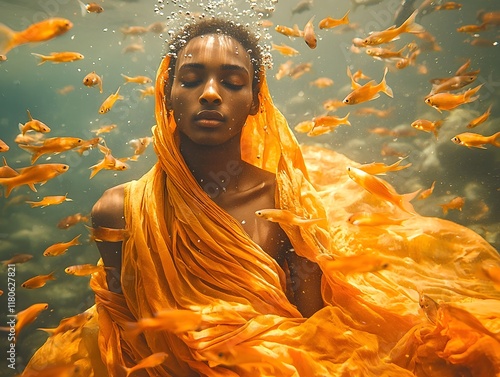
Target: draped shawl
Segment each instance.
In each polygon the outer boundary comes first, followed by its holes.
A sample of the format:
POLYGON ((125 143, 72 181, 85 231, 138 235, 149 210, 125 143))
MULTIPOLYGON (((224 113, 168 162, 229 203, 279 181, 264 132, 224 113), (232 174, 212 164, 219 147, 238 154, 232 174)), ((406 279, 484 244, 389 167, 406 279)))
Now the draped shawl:
MULTIPOLYGON (((456 224, 439 219, 411 216, 371 196, 347 177, 344 167, 355 163, 331 151, 315 147, 300 148, 281 113, 273 106, 264 74, 259 94, 260 108, 257 114, 248 117, 241 136, 242 158, 247 162, 275 174, 277 182, 276 206, 306 218, 326 218, 321 222, 306 228, 289 224, 282 224, 297 254, 315 262, 374 251, 390 259, 388 271, 348 275, 330 270, 320 263, 323 273, 322 291, 325 307, 309 318, 303 318, 285 295, 285 274, 278 264, 247 235, 239 223, 211 200, 196 182, 180 154, 174 117, 166 108, 165 97, 169 60, 167 56, 159 68, 156 83, 154 146, 159 161, 142 178, 126 185, 124 214, 129 236, 123 243, 121 284, 123 295, 108 291, 104 273, 95 273, 90 282, 95 294, 99 332, 98 344, 102 360, 109 376, 125 376, 123 366, 132 366, 153 353, 166 352, 170 355, 162 365, 137 371, 135 376, 415 376, 492 375, 500 372, 499 329, 500 306, 499 295, 490 279, 477 273, 482 263, 500 264, 497 252, 477 234, 456 224), (128 324, 165 310, 187 310, 201 314, 201 323, 195 328, 180 332, 148 330, 138 335, 126 332, 128 324), (345 218, 359 209, 391 212, 407 218, 402 224, 361 228, 348 223, 345 218), (435 308, 433 320, 420 308, 418 292, 428 293, 443 305, 435 308)), ((80 362, 96 351, 89 341, 79 348, 80 362)), ((31 361, 33 365, 47 360, 48 341, 31 361)), ((87 375, 92 376, 97 367, 87 365, 87 375)), ((96 328, 95 319, 87 327, 96 328)))

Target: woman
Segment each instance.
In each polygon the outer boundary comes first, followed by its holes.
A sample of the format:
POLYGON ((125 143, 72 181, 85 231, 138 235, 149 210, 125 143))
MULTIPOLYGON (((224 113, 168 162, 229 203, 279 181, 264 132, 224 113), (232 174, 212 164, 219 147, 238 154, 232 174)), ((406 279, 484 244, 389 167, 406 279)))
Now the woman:
MULTIPOLYGON (((497 252, 471 231, 443 220, 407 215, 368 195, 337 168, 341 161, 326 150, 314 150, 308 158, 316 158, 315 184, 330 187, 321 198, 311 185, 301 150, 283 117, 271 102, 257 44, 246 29, 228 21, 211 19, 188 26, 173 41, 171 53, 161 62, 156 83, 156 125, 153 130, 158 163, 140 179, 108 190, 92 209, 94 228, 126 229, 120 242, 97 242, 107 272, 94 273, 90 283, 96 294, 96 314, 83 328, 54 336, 37 352, 29 366, 33 369, 56 363, 78 365, 80 375, 123 376, 135 365, 144 367, 133 374, 147 376, 416 376, 482 375, 500 370, 500 348, 492 318, 498 318, 499 296, 490 281, 477 279, 478 262, 499 263, 497 252), (353 279, 329 262, 352 253, 363 256, 369 249, 387 257, 391 268, 383 274, 355 274, 353 279), (392 211, 403 218, 400 225, 359 228, 346 222, 348 211, 392 211), (274 209, 272 221, 255 216, 274 209), (416 289, 423 291, 419 305, 416 289), (433 301, 438 294, 443 304, 433 301), (54 352, 63 345, 66 352, 54 352)), ((365 267, 365 271, 373 271, 368 253, 365 267)))

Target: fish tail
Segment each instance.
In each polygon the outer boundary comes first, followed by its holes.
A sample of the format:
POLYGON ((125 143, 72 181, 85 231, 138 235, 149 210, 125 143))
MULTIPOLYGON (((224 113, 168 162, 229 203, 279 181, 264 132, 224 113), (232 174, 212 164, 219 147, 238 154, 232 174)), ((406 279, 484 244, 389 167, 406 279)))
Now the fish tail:
POLYGON ((481 84, 475 87, 476 88, 468 89, 464 94, 464 98, 466 103, 469 103, 475 101, 480 96, 475 96, 476 94, 479 90, 484 84, 481 84))
POLYGON ((402 32, 418 34, 419 33, 425 32, 425 28, 421 25, 415 22, 417 14, 418 14, 418 10, 415 10, 401 26, 401 28, 402 32))
POLYGON ((4 182, 3 179, 0 178, 0 185, 4 185, 4 196, 5 198, 9 197, 9 196, 11 192, 15 187, 15 185, 13 184, 9 184, 8 182, 4 182))
POLYGON ((1 23, 0 24, 0 54, 2 55, 6 55, 11 49, 15 47, 15 42, 16 32, 5 25, 1 23))
POLYGON ((500 131, 491 136, 491 144, 496 147, 500 147, 500 131))
POLYGON ((382 80, 380 84, 381 88, 382 93, 383 92, 390 97, 393 98, 393 92, 391 88, 387 85, 386 80, 386 75, 388 71, 388 70, 387 66, 384 71, 383 79, 382 80))
POLYGON ((401 195, 400 206, 401 209, 408 213, 413 215, 417 215, 417 213, 414 208, 410 201, 414 199, 418 194, 421 190, 422 189, 419 189, 414 192, 401 195))
POLYGON ((350 111, 345 117, 340 120, 344 123, 343 124, 350 126, 351 126, 351 124, 349 120, 348 119, 348 118, 350 114, 350 111))
POLYGON ((81 15, 84 16, 86 16, 87 12, 87 10, 86 6, 81 0, 77 0, 80 6, 81 11, 81 15))
POLYGON ((439 120, 435 122, 435 126, 433 132, 434 135, 437 140, 438 138, 438 134, 440 129, 444 123, 444 120, 439 120))
POLYGON ((37 330, 40 330, 45 332, 51 336, 55 333, 55 328, 37 328, 37 330))
POLYGON ((40 58, 40 63, 39 61, 38 65, 42 65, 43 64, 48 60, 46 56, 40 54, 34 53, 30 53, 34 56, 40 58))

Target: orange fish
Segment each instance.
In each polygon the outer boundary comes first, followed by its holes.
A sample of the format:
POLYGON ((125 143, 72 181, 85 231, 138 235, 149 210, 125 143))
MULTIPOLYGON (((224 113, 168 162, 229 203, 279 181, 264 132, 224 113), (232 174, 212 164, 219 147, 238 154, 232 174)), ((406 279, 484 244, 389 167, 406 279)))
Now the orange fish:
POLYGON ((93 130, 90 132, 94 132, 96 135, 97 136, 103 133, 108 133, 110 132, 118 126, 115 124, 111 124, 109 125, 104 125, 99 128, 100 129, 93 130))
POLYGON ((428 96, 425 99, 425 103, 433 107, 440 112, 443 110, 451 110, 461 105, 475 101, 479 96, 474 96, 484 84, 481 84, 476 87, 472 89, 469 89, 465 92, 460 94, 444 93, 439 93, 428 96))
POLYGON ((279 33, 289 37, 303 37, 304 32, 297 27, 299 26, 295 24, 292 28, 286 26, 280 25, 275 26, 275 30, 279 33))
POLYGON ((302 133, 306 133, 310 131, 313 127, 314 126, 314 122, 310 120, 306 120, 308 121, 303 121, 298 123, 294 128, 295 131, 302 133))
POLYGON ((104 227, 100 226, 96 228, 86 226, 90 233, 90 239, 94 241, 101 242, 120 242, 128 237, 128 231, 125 229, 112 228, 104 227))
POLYGON ((469 148, 476 147, 474 148, 486 149, 485 144, 490 144, 496 147, 500 147, 500 131, 490 136, 485 136, 475 133, 469 133, 471 132, 464 133, 454 136, 451 140, 456 144, 465 146, 469 148))
POLYGON ((354 225, 361 226, 369 226, 392 225, 399 225, 407 219, 396 219, 389 216, 391 215, 384 213, 360 212, 355 212, 348 218, 348 222, 354 225))
POLYGON ((10 148, 4 141, 0 139, 0 152, 7 152, 10 148))
POLYGON ((68 198, 67 197, 67 193, 66 195, 52 196, 48 196, 44 197, 41 201, 36 202, 32 201, 26 201, 26 203, 30 204, 32 208, 39 207, 44 208, 51 205, 57 205, 62 203, 65 201, 72 201, 72 199, 68 198))
POLYGON ((65 86, 56 90, 58 94, 62 95, 66 95, 75 90, 75 87, 72 85, 68 85, 66 86, 65 86))
POLYGON ((83 141, 82 139, 73 137, 56 137, 50 138, 44 140, 42 145, 31 145, 19 144, 19 147, 31 153, 32 153, 31 164, 35 163, 39 157, 45 154, 51 153, 56 154, 76 148, 82 145, 83 141))
POLYGON ((66 217, 62 219, 58 222, 57 227, 60 229, 67 229, 70 227, 75 225, 80 222, 87 222, 90 220, 89 216, 85 216, 80 213, 77 213, 66 217))
POLYGON ((90 275, 94 273, 102 271, 105 269, 104 265, 83 264, 81 265, 75 265, 65 268, 65 272, 70 275, 79 276, 85 276, 90 275))
POLYGON ((438 5, 437 5, 433 8, 436 10, 454 10, 461 9, 462 5, 458 3, 454 2, 445 2, 445 3, 438 5))
POLYGON ((326 116, 315 117, 313 120, 313 126, 311 130, 306 134, 311 137, 325 134, 330 132, 334 130, 337 126, 341 125, 345 125, 352 126, 348 119, 349 113, 343 118, 332 116, 326 116))
POLYGON ((448 78, 442 79, 435 79, 431 81, 433 84, 431 91, 428 96, 438 93, 457 90, 462 88, 474 82, 477 78, 477 74, 467 74, 465 75, 459 75, 448 78))
POLYGON ((52 272, 52 273, 44 275, 39 275, 34 277, 27 280, 23 283, 22 282, 21 287, 29 289, 35 289, 40 288, 46 285, 46 283, 50 280, 57 280, 54 276, 54 272, 52 272))
POLYGON ((2 263, 4 267, 10 264, 18 264, 25 263, 33 258, 33 255, 29 254, 17 254, 7 260, 4 260, 0 263, 2 263))
POLYGON ((331 79, 327 77, 320 77, 315 80, 310 82, 310 85, 315 86, 319 88, 324 88, 332 86, 334 83, 335 82, 331 79))
MULTIPOLYGON (((165 31, 166 29, 166 22, 158 21, 159 22, 154 22, 149 25, 148 24, 147 30, 153 33, 159 34, 165 31)), ((262 25, 265 27, 269 27, 270 26, 266 26, 262 25)))
POLYGON ((139 26, 128 26, 130 27, 125 27, 120 29, 120 31, 125 35, 123 36, 133 35, 135 36, 144 34, 148 32, 148 28, 147 27, 139 26))
POLYGON ((149 86, 145 88, 147 89, 139 89, 139 91, 141 94, 141 99, 143 99, 147 96, 153 96, 154 94, 154 86, 149 86))
POLYGON ((0 62, 3 62, 7 60, 7 56, 3 54, 0 54, 0 62))
POLYGON ((123 100, 124 98, 123 96, 119 95, 119 93, 120 87, 118 87, 117 91, 114 93, 108 96, 101 105, 98 112, 101 114, 104 114, 110 111, 113 106, 117 100, 123 100))
POLYGON ((195 330, 200 326, 202 319, 201 314, 190 310, 163 310, 158 312, 152 318, 142 318, 135 322, 129 322, 125 324, 125 329, 130 335, 135 336, 145 331, 164 331, 171 332, 175 334, 188 331, 195 330))
POLYGON ((438 313, 439 305, 435 300, 419 291, 419 304, 427 318, 432 324, 436 323, 438 313))
POLYGON ((412 193, 404 194, 398 194, 392 186, 391 186, 385 181, 373 175, 367 173, 360 169, 352 167, 348 167, 347 170, 349 177, 372 194, 377 196, 395 205, 409 214, 416 215, 416 213, 410 202, 420 191, 420 189, 412 193))
POLYGON ((324 218, 314 218, 310 219, 301 217, 288 210, 282 209, 262 209, 255 212, 256 216, 274 222, 282 223, 290 225, 309 226, 325 220, 324 218))
POLYGON ((141 43, 133 43, 126 46, 122 49, 122 53, 145 52, 144 45, 141 43))
POLYGON ((370 129, 367 131, 373 134, 381 136, 396 136, 396 135, 395 131, 385 127, 375 127, 370 129))
POLYGON ((83 84, 88 87, 91 87, 98 86, 101 94, 103 91, 102 82, 102 78, 94 71, 92 71, 85 76, 83 80, 83 84))
POLYGON ((121 74, 121 75, 125 80, 125 84, 130 83, 144 84, 151 83, 152 81, 152 79, 146 76, 136 76, 132 77, 121 74))
POLYGON ((399 171, 410 167, 413 164, 409 163, 403 166, 399 164, 405 159, 401 159, 390 165, 388 165, 379 162, 375 162, 358 166, 358 169, 362 170, 368 174, 377 175, 381 175, 390 172, 399 171))
POLYGON ((62 319, 59 324, 56 328, 38 328, 38 330, 44 331, 52 336, 69 331, 77 329, 83 326, 86 322, 90 320, 93 316, 92 314, 87 312, 83 312, 71 317, 65 318, 62 319))
POLYGON ((75 151, 81 155, 88 150, 93 148, 97 146, 100 142, 102 139, 99 137, 95 137, 95 138, 84 140, 80 146, 75 149, 75 151))
POLYGON ((64 254, 71 246, 81 245, 78 238, 82 235, 78 235, 70 241, 68 242, 64 242, 56 243, 50 246, 44 251, 43 255, 46 256, 58 256, 64 254))
POLYGON ((104 170, 111 170, 120 171, 127 170, 130 166, 121 160, 116 158, 112 155, 110 150, 106 152, 104 158, 96 164, 88 168, 92 170, 89 179, 92 179, 99 171, 104 170))
POLYGON ((483 10, 478 12, 477 17, 479 21, 486 25, 494 25, 499 26, 500 24, 500 11, 489 11, 487 12, 483 10))
POLYGON ((310 47, 308 48, 315 49, 317 46, 317 37, 314 30, 313 19, 314 21, 315 16, 314 16, 305 24, 303 35, 305 43, 310 47))
POLYGON ((431 121, 424 119, 419 119, 411 123, 411 127, 426 132, 432 132, 437 140, 438 137, 438 132, 441 127, 444 123, 444 120, 431 121))
POLYGON ((0 54, 4 55, 12 49, 22 44, 46 41, 63 34, 70 30, 73 25, 71 21, 63 18, 49 18, 31 25, 24 30, 16 32, 5 25, 0 23, 0 54))
POLYGON ((385 30, 381 31, 375 31, 369 34, 370 35, 363 40, 364 45, 370 45, 370 46, 383 44, 399 39, 399 36, 404 33, 412 33, 416 34, 424 32, 426 30, 420 25, 414 22, 418 12, 416 9, 401 26, 397 27, 394 25, 385 30))
POLYGON ((386 66, 382 80, 379 84, 375 84, 374 79, 361 86, 352 80, 353 85, 357 86, 351 93, 347 95, 343 101, 344 104, 351 105, 357 104, 368 101, 373 100, 379 97, 381 95, 378 93, 382 92, 392 98, 393 96, 393 91, 386 83, 385 79, 388 69, 386 66))
POLYGON ((350 10, 348 10, 344 15, 343 17, 339 19, 335 19, 330 17, 325 18, 320 21, 318 27, 321 29, 330 29, 338 26, 341 25, 349 24, 349 17, 348 17, 350 10))
POLYGON ((134 372, 141 369, 149 368, 153 368, 162 364, 163 364, 168 357, 168 353, 164 352, 157 352, 139 361, 135 366, 131 367, 122 366, 126 373, 126 377, 130 376, 134 372))
POLYGON ((436 181, 433 181, 433 182, 429 188, 421 192, 419 196, 418 197, 419 200, 421 200, 425 199, 430 196, 433 192, 435 185, 436 181))
POLYGON ((403 58, 402 52, 405 50, 407 46, 403 46, 400 50, 396 51, 391 50, 389 49, 378 47, 367 48, 365 51, 366 54, 378 60, 385 61, 399 60, 399 59, 403 58))
POLYGON ((299 51, 290 46, 287 45, 282 43, 281 45, 277 45, 273 43, 271 43, 271 49, 277 51, 283 55, 286 56, 294 56, 299 54, 299 51))
POLYGON ((78 0, 79 4, 80 4, 81 12, 82 16, 84 16, 88 13, 96 13, 98 14, 103 12, 104 11, 103 7, 98 4, 94 2, 91 2, 87 4, 84 3, 80 0, 78 0))
POLYGON ((27 110, 27 113, 30 120, 23 125, 19 122, 19 127, 23 135, 28 131, 32 130, 38 132, 42 133, 46 133, 50 132, 50 128, 45 124, 39 120, 33 119, 29 110, 27 110))
POLYGON ((148 146, 152 141, 152 137, 141 137, 143 138, 133 139, 128 142, 128 143, 134 150, 134 155, 139 155, 143 154, 148 146))
POLYGON ((372 107, 364 107, 366 108, 361 108, 357 110, 356 110, 355 114, 364 116, 369 115, 374 115, 380 118, 386 118, 390 117, 393 112, 395 108, 393 107, 383 110, 372 107))
POLYGON ((475 34, 481 31, 483 31, 485 30, 487 25, 485 24, 478 25, 474 24, 470 24, 468 25, 464 25, 460 27, 456 28, 457 32, 468 33, 475 34))
POLYGON ((84 59, 83 55, 77 52, 68 52, 53 52, 49 55, 45 55, 34 53, 30 53, 35 56, 41 59, 38 65, 43 65, 46 61, 50 61, 53 63, 62 63, 71 62, 79 60, 84 59))
POLYGON ((362 254, 360 255, 354 255, 341 257, 333 259, 332 257, 325 255, 317 256, 318 263, 323 271, 330 274, 334 274, 339 272, 346 275, 357 273, 363 273, 380 271, 389 267, 389 264, 387 259, 380 255, 374 254, 362 254))
POLYGON ((17 313, 17 321, 15 327, 15 331, 17 337, 21 331, 27 326, 36 320, 39 314, 44 310, 48 309, 48 303, 36 303, 21 311, 17 313))
POLYGON ((69 166, 65 164, 54 164, 43 164, 30 166, 21 169, 18 176, 6 178, 0 178, 0 185, 5 185, 5 197, 8 197, 11 191, 15 188, 24 185, 28 185, 32 191, 37 192, 34 184, 39 183, 43 184, 49 180, 69 170, 69 166))
POLYGON ((457 196, 449 201, 449 202, 444 204, 440 204, 441 208, 442 206, 443 214, 445 215, 447 214, 449 210, 455 209, 461 211, 465 203, 465 197, 461 197, 457 196))
POLYGON ((491 110, 492 106, 491 104, 489 107, 483 114, 472 120, 468 123, 467 128, 474 128, 483 123, 488 119, 491 114, 491 110))

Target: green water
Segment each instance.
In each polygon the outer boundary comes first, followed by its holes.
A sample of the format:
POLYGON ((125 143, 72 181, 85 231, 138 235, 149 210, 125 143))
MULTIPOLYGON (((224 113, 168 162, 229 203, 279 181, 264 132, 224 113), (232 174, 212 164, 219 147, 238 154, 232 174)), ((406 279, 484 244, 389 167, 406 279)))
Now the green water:
MULTIPOLYGON (((465 148, 449 141, 452 137, 468 130, 464 127, 473 118, 481 114, 492 104, 492 113, 488 121, 472 131, 486 135, 500 131, 499 113, 500 74, 496 69, 500 56, 498 46, 487 47, 473 46, 468 42, 475 37, 455 31, 459 26, 476 23, 476 14, 480 9, 500 11, 499 3, 493 0, 474 1, 464 1, 461 10, 434 12, 418 20, 435 38, 442 51, 424 51, 417 57, 417 65, 398 71, 391 63, 386 79, 394 93, 394 99, 384 95, 373 101, 339 109, 334 115, 343 116, 350 112, 351 127, 341 126, 331 133, 314 138, 296 134, 301 143, 321 143, 361 163, 380 161, 388 164, 397 161, 397 156, 381 156, 382 147, 386 145, 406 155, 411 168, 384 176, 401 194, 427 188, 436 180, 434 194, 424 201, 414 201, 415 208, 421 215, 444 217, 440 205, 459 195, 467 198, 462 211, 452 210, 446 218, 472 228, 498 249, 500 150, 488 144, 486 150, 465 148), (478 100, 450 112, 440 113, 423 102, 431 87, 430 78, 451 76, 467 59, 471 60, 470 70, 481 69, 474 86, 483 83, 478 100), (384 127, 399 131, 411 131, 410 123, 419 118, 447 119, 436 141, 432 134, 419 131, 411 137, 383 137, 368 132, 372 127, 384 127), (358 116, 355 111, 364 107, 393 108, 392 116, 385 118, 358 116), (419 73, 418 66, 427 67, 427 74, 419 73)), ((0 22, 15 30, 20 30, 47 17, 66 17, 75 24, 69 32, 48 42, 21 46, 8 53, 8 60, 0 63, 0 137, 11 149, 2 155, 14 169, 30 166, 30 154, 18 147, 14 140, 19 131, 18 124, 28 121, 26 110, 52 128, 50 136, 70 136, 90 139, 96 134, 92 131, 104 125, 116 124, 117 128, 102 136, 115 157, 127 157, 133 154, 129 140, 151 135, 151 126, 155 123, 153 97, 140 98, 145 85, 125 84, 121 73, 129 76, 144 75, 154 78, 165 49, 165 36, 149 32, 139 37, 124 36, 120 29, 130 26, 146 26, 166 19, 166 15, 181 9, 176 2, 164 2, 163 16, 154 11, 157 1, 127 1, 105 0, 103 13, 82 15, 77 0, 0 0, 0 22), (82 60, 70 63, 37 65, 38 61, 31 53, 49 54, 55 51, 77 51, 86 57, 82 60), (109 113, 100 116, 98 109, 103 100, 119 88, 125 99, 117 102, 109 113), (93 70, 103 77, 103 93, 83 85, 81 80, 93 70), (145 52, 123 52, 132 43, 142 43, 145 52), (57 90, 70 85, 75 89, 64 96, 57 90)), ((35 256, 30 262, 16 266, 16 310, 20 311, 37 302, 49 302, 49 309, 40 315, 36 322, 23 330, 16 345, 17 365, 20 371, 34 351, 48 336, 37 327, 55 327, 62 318, 77 314, 93 304, 93 295, 88 285, 88 277, 67 276, 63 269, 71 265, 96 262, 99 256, 95 245, 88 241, 88 232, 82 222, 63 230, 56 226, 61 219, 77 213, 89 214, 93 204, 107 188, 139 177, 155 163, 155 155, 151 146, 125 171, 101 171, 91 180, 89 167, 99 162, 104 155, 96 148, 81 156, 73 151, 41 157, 36 163, 56 162, 69 164, 69 172, 38 187, 36 193, 25 186, 14 190, 8 198, 0 197, 0 259, 4 260, 17 253, 28 253, 35 256), (42 256, 43 251, 53 243, 68 241, 80 233, 82 245, 71 247, 66 254, 52 258, 42 256), (58 279, 37 290, 24 290, 19 285, 31 276, 53 272, 58 279), (67 194, 73 200, 45 208, 31 208, 24 200, 39 201, 45 196, 67 194), (11 200, 20 195, 23 200, 18 204, 12 204, 11 200)), ((275 102, 293 127, 300 122, 326 113, 322 102, 331 99, 342 99, 352 90, 345 70, 348 65, 354 73, 359 69, 379 83, 386 63, 350 50, 353 37, 365 37, 372 30, 383 30, 390 26, 399 1, 385 0, 373 6, 359 6, 355 11, 350 1, 315 0, 311 8, 300 12, 291 12, 298 2, 280 0, 268 21, 291 27, 296 22, 301 29, 314 14, 316 24, 324 17, 340 18, 350 8, 350 21, 359 25, 354 31, 317 30, 318 48, 310 49, 300 38, 290 39, 270 29, 271 42, 290 45, 301 53, 291 59, 273 51, 273 68, 268 73, 268 82, 275 102), (275 76, 280 66, 289 59, 296 64, 311 62, 311 70, 297 79, 287 77, 277 80, 275 76), (334 80, 334 86, 321 89, 309 84, 318 77, 328 77, 334 80)), ((0 287, 5 293, 0 298, 1 327, 6 325, 7 301, 7 275, 5 267, 0 273, 0 287)), ((0 333, 0 375, 14 375, 6 366, 7 333, 0 333)), ((392 44, 397 50, 410 41, 422 42, 413 36, 404 35, 392 44)), ((494 27, 479 35, 482 39, 498 40, 500 30, 494 27)), ((245 9, 249 3, 241 1, 238 9, 245 9)), ((185 1, 191 5, 196 10, 195 2, 185 1)))

